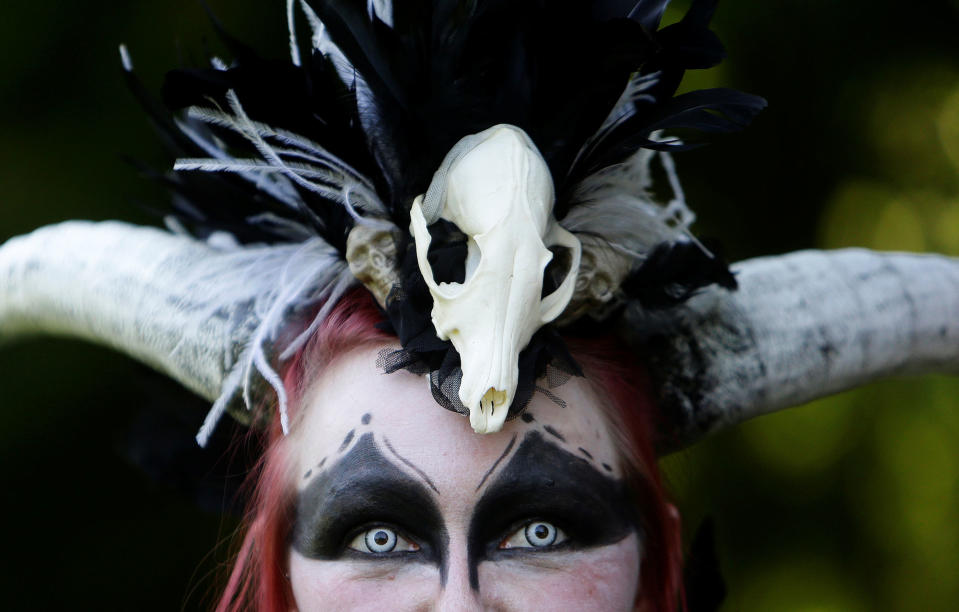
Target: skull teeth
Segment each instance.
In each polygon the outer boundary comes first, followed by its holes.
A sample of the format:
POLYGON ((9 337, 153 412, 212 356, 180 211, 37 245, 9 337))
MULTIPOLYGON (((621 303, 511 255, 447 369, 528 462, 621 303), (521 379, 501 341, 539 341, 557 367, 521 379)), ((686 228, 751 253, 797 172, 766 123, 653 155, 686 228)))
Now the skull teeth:
POLYGON ((508 394, 504 391, 490 387, 480 400, 476 410, 471 411, 470 415, 471 425, 476 433, 495 433, 502 428, 508 408, 508 394))
POLYGON ((488 411, 491 416, 495 410, 503 406, 506 402, 507 396, 506 392, 491 387, 484 395, 480 403, 481 409, 484 413, 488 411))

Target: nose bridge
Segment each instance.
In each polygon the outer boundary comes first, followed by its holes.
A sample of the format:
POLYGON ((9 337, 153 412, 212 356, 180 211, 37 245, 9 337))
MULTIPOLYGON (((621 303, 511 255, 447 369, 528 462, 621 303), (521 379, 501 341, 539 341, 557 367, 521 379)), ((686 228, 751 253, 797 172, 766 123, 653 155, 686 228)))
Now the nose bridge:
POLYGON ((488 609, 482 603, 479 590, 472 585, 470 562, 465 543, 451 542, 449 555, 446 561, 447 565, 444 582, 434 608, 435 612, 477 612, 488 609))

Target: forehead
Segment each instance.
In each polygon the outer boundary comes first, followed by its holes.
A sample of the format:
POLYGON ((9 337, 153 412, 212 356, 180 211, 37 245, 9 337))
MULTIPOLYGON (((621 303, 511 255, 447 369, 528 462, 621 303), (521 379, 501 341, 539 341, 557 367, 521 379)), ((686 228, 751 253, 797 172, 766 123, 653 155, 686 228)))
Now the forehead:
POLYGON ((439 488, 461 487, 465 484, 456 480, 470 476, 474 479, 493 469, 494 464, 530 432, 539 431, 547 441, 591 462, 598 471, 614 476, 620 476, 612 441, 600 410, 599 399, 585 379, 575 378, 550 391, 559 402, 540 392, 535 393, 524 416, 508 422, 500 433, 479 435, 471 430, 468 418, 442 408, 434 401, 426 378, 403 371, 385 374, 375 366, 381 345, 354 350, 339 357, 319 376, 306 396, 292 434, 293 452, 302 474, 320 469, 346 451, 360 438, 368 433, 408 462, 422 468, 439 488))

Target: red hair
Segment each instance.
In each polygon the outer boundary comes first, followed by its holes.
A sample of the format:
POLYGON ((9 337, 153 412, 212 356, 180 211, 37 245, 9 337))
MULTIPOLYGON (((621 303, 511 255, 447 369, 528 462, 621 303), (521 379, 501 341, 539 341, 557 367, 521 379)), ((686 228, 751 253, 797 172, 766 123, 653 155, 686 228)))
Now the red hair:
MULTIPOLYGON (((611 338, 569 341, 570 349, 600 397, 609 400, 601 403, 641 517, 643 552, 637 610, 675 612, 681 595, 681 547, 678 515, 666 499, 651 439, 656 418, 644 372, 633 356, 611 338)), ((295 607, 287 575, 287 558, 293 518, 294 488, 289 451, 277 419, 273 419, 264 434, 265 451, 247 480, 253 485, 245 521, 246 531, 227 585, 217 607, 217 612, 239 612, 252 609, 262 612, 285 612, 295 607)), ((340 354, 361 346, 378 344, 395 339, 375 327, 383 318, 369 293, 359 288, 343 297, 306 346, 291 361, 283 378, 294 409, 315 375, 340 354)))

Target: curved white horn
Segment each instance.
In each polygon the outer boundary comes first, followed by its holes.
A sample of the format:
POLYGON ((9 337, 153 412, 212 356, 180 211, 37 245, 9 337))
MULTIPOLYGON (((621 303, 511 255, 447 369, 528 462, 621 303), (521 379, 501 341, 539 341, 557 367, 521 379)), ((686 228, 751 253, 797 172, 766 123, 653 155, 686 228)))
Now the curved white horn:
POLYGON ((195 275, 196 267, 210 257, 212 249, 203 243, 159 230, 113 222, 95 223, 74 221, 38 229, 30 234, 13 238, 0 248, 0 342, 35 334, 67 336, 92 341, 122 351, 182 382, 187 388, 212 401, 220 395, 222 383, 235 358, 233 337, 241 313, 219 313, 201 324, 189 317, 197 304, 185 279, 195 275), (184 333, 195 327, 199 333, 193 336, 184 333))
MULTIPOLYGON (((88 340, 115 348, 176 379, 196 393, 216 403, 197 439, 203 445, 217 420, 241 389, 249 407, 249 386, 255 373, 263 377, 279 394, 281 418, 285 427, 285 391, 271 364, 282 327, 301 310, 306 318, 312 305, 334 301, 353 281, 347 267, 319 237, 297 244, 241 248, 227 240, 217 246, 160 230, 113 222, 96 223, 73 221, 47 227, 12 239, 0 247, 0 343, 34 334, 59 335, 88 340)), ((287 351, 294 350, 301 339, 284 338, 287 351)))
MULTIPOLYGON (((809 251, 745 261, 733 267, 740 287, 735 293, 711 292, 694 298, 681 311, 674 329, 647 344, 652 379, 656 381, 664 425, 659 452, 673 451, 709 433, 759 415, 811 401, 888 375, 959 372, 959 259, 932 255, 870 252, 859 248, 829 252, 809 251)), ((627 321, 635 321, 640 312, 627 311, 627 321)))

